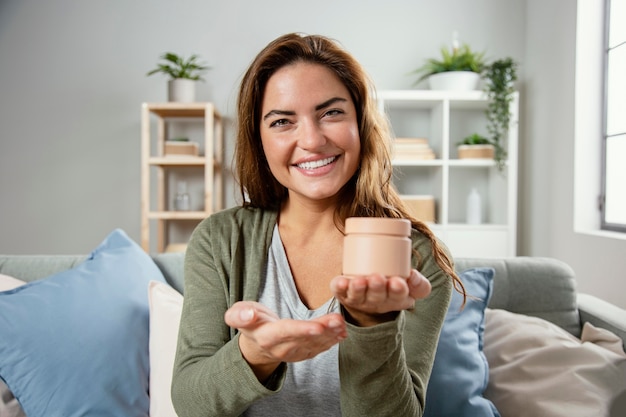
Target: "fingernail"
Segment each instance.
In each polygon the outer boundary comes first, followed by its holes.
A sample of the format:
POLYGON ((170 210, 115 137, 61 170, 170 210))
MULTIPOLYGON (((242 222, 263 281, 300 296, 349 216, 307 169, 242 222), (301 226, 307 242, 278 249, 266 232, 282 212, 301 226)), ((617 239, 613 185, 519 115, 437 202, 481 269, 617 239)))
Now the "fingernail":
POLYGON ((341 327, 341 322, 338 320, 331 320, 328 324, 329 327, 332 328, 337 328, 341 327))
POLYGON ((253 319, 254 313, 252 309, 245 309, 240 312, 240 319, 246 322, 247 322, 253 319))

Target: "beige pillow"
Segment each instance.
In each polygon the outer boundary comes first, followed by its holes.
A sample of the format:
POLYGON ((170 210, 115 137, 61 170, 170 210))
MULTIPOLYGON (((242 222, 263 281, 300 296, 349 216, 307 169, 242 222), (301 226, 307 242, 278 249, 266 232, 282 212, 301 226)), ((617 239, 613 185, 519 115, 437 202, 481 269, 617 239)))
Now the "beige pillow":
POLYGON ((581 340, 548 321, 503 310, 487 309, 485 317, 484 352, 490 366, 489 383, 484 395, 492 401, 503 416, 527 417, 555 417, 559 416, 580 417, 624 416, 623 411, 615 408, 621 408, 626 391, 626 358, 620 338, 607 330, 596 328, 586 322, 584 326, 581 340))
POLYGON ((7 275, 0 274, 0 292, 3 291, 7 291, 15 288, 25 284, 26 282, 7 275))
POLYGON ((171 286, 161 282, 151 281, 149 285, 150 325, 149 350, 150 366, 150 417, 177 417, 171 401, 171 385, 175 353, 176 349, 180 317, 182 310, 183 296, 171 286))

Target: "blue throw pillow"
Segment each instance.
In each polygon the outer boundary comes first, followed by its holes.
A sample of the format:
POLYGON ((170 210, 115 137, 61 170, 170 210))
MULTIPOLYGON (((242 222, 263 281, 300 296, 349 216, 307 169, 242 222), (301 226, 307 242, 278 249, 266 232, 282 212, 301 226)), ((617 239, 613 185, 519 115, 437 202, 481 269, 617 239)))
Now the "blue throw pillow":
POLYGON ((120 229, 112 232, 92 253, 85 262, 74 268, 0 294, 0 374, 29 417, 72 416, 128 417, 149 415, 149 325, 148 284, 150 280, 165 281, 159 269, 149 256, 120 229))
POLYGON ((424 417, 501 417, 492 402, 482 396, 488 384, 488 364, 483 352, 484 313, 492 293, 493 277, 495 272, 493 268, 475 268, 463 272, 460 276, 468 294, 474 298, 468 297, 465 307, 461 311, 462 295, 453 290, 452 299, 443 326, 427 391, 424 417))

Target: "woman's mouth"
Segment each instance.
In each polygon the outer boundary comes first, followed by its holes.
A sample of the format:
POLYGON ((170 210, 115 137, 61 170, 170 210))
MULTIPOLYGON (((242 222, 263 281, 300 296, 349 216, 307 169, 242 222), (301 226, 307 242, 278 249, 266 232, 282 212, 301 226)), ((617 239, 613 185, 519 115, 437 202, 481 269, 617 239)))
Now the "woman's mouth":
POLYGON ((337 156, 333 156, 331 157, 314 161, 309 161, 297 164, 295 165, 299 168, 305 170, 311 170, 323 167, 332 163, 339 157, 337 156))

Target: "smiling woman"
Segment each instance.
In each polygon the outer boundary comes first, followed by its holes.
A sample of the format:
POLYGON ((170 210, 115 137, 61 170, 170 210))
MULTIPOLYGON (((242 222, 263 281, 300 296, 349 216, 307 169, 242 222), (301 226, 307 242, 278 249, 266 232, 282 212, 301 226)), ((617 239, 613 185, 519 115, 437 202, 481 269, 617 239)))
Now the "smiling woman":
POLYGON ((196 228, 187 248, 185 267, 185 295, 172 386, 172 399, 178 415, 265 416, 322 415, 326 416, 403 415, 419 416, 423 414, 426 388, 453 285, 465 294, 444 245, 438 241, 426 224, 411 217, 391 184, 390 129, 371 97, 373 86, 358 62, 335 42, 325 37, 290 34, 277 38, 258 54, 243 78, 238 99, 238 131, 235 152, 236 169, 243 205, 211 215, 196 228), (384 276, 373 270, 362 276, 345 276, 342 265, 345 222, 350 217, 408 218, 411 228, 412 263, 409 276, 384 276))

